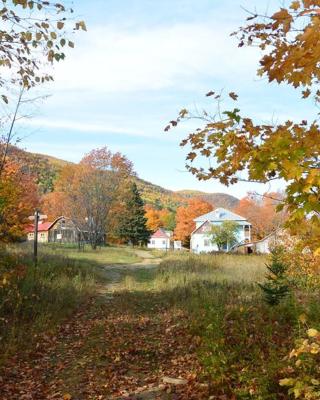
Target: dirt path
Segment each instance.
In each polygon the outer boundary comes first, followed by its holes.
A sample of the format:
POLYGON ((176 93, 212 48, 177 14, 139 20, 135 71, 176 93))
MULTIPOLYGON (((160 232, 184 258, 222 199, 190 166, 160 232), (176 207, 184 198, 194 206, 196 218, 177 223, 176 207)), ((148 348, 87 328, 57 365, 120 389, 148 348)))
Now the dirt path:
POLYGON ((59 328, 58 333, 38 336, 36 347, 26 355, 17 355, 11 360, 5 371, 5 375, 0 380, 0 399, 5 400, 44 400, 48 399, 83 400, 108 400, 195 399, 208 399, 208 385, 201 383, 201 370, 196 356, 197 340, 190 333, 188 316, 182 311, 171 306, 164 293, 156 293, 148 291, 118 291, 118 286, 127 273, 135 274, 142 269, 155 269, 160 261, 147 252, 138 252, 139 257, 143 259, 140 263, 123 266, 106 266, 105 272, 109 282, 103 289, 99 286, 99 295, 94 297, 75 314, 72 319, 59 328))

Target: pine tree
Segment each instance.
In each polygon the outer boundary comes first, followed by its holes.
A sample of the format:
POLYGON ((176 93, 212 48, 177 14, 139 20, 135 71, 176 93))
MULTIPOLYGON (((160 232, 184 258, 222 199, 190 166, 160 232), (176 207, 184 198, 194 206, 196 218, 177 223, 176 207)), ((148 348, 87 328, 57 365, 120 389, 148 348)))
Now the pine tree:
POLYGON ((283 250, 281 248, 277 248, 272 251, 272 256, 271 263, 267 264, 268 272, 266 276, 267 281, 263 284, 259 284, 259 285, 263 292, 265 302, 271 306, 278 305, 282 299, 286 297, 289 294, 290 290, 286 276, 287 266, 282 259, 283 250))
POLYGON ((132 243, 132 245, 136 245, 140 243, 145 245, 148 241, 151 233, 147 228, 146 224, 147 220, 145 216, 144 204, 139 192, 135 183, 133 183, 130 189, 128 196, 126 200, 126 210, 123 214, 120 221, 118 229, 118 235, 120 238, 132 243))

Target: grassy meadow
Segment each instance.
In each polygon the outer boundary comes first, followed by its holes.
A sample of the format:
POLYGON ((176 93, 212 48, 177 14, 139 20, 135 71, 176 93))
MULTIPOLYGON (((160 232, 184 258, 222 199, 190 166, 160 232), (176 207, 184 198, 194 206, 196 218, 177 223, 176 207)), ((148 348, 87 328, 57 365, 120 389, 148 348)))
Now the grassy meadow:
POLYGON ((287 377, 294 372, 289 367, 288 355, 295 345, 295 340, 304 336, 308 326, 320 327, 320 318, 319 289, 311 291, 298 287, 278 306, 271 307, 264 303, 258 282, 263 282, 266 272, 265 263, 269 260, 264 256, 249 256, 220 254, 214 255, 205 255, 176 254, 165 257, 157 271, 141 271, 123 276, 123 280, 119 286, 119 290, 129 303, 136 301, 142 304, 151 300, 186 313, 189 317, 189 329, 196 339, 198 357, 204 369, 203 382, 209 382, 210 392, 219 398, 231 399, 289 399, 287 389, 279 386, 279 380, 287 377), (302 315, 308 320, 305 324, 300 321, 302 315))
POLYGON ((85 245, 79 252, 78 245, 44 244, 40 246, 40 256, 46 257, 48 254, 53 256, 66 257, 70 259, 75 260, 80 263, 92 266, 93 265, 101 266, 123 264, 132 264, 140 261, 140 258, 135 253, 133 248, 122 246, 113 246, 99 247, 95 250, 92 249, 90 245, 85 245))
POLYGON ((32 344, 32 336, 53 330, 63 321, 67 318, 85 301, 96 292, 96 284, 104 280, 101 268, 107 265, 115 265, 130 264, 141 261, 132 248, 118 247, 103 247, 93 251, 88 245, 80 251, 73 245, 39 245, 38 266, 34 266, 32 255, 32 245, 25 243, 20 245, 5 246, 0 249, 0 343, 5 350, 1 353, 0 362, 18 349, 32 344))
MULTIPOLYGON (((73 247, 41 246, 38 267, 33 266, 29 247, 24 246, 1 249, 0 278, 0 341, 3 351, 0 358, 2 363, 17 351, 24 352, 43 335, 52 334, 67 320, 85 332, 81 347, 75 346, 66 371, 59 373, 64 384, 63 389, 77 395, 82 374, 88 368, 95 368, 96 392, 108 396, 112 393, 106 384, 105 365, 111 366, 110 373, 118 374, 115 379, 127 386, 126 370, 137 363, 153 377, 163 373, 163 362, 155 356, 161 347, 169 352, 162 360, 169 360, 173 357, 170 346, 179 347, 179 334, 188 337, 192 337, 193 346, 178 349, 183 355, 195 354, 201 369, 200 379, 202 389, 214 399, 249 399, 266 400, 289 399, 288 389, 279 385, 279 379, 290 378, 295 373, 288 356, 298 338, 304 337, 307 327, 320 328, 319 288, 310 289, 292 282, 292 293, 278 305, 273 307, 266 305, 258 284, 265 279, 267 257, 254 255, 249 256, 228 254, 194 255, 187 253, 162 253, 159 266, 150 268, 147 262, 132 266, 140 260, 134 249, 122 247, 107 247, 94 252, 88 248, 80 252, 73 247), (134 347, 149 348, 148 352, 140 351, 134 352, 127 344, 128 340, 134 347), (82 306, 81 318, 71 319, 82 306), (116 359, 123 360, 123 365, 114 360, 114 355, 120 352, 116 359), (153 367, 149 364, 149 353, 152 353, 153 367), (109 346, 110 356, 105 354, 105 348, 109 346), (97 286, 106 288, 98 293, 97 286), (80 373, 78 365, 79 358, 82 364, 80 373), (176 329, 180 334, 169 333, 176 329)), ((78 342, 77 336, 73 337, 71 332, 53 351, 65 351, 78 342)), ((146 251, 145 255, 155 258, 156 254, 146 251)), ((175 361, 175 365, 183 365, 183 361, 175 361)), ((51 359, 59 359, 60 353, 51 359)))

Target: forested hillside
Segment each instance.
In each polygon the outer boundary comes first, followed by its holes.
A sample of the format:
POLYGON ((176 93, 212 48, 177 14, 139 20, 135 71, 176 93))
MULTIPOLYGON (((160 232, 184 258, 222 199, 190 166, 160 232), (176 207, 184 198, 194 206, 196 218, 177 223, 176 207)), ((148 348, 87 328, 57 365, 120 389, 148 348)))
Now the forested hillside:
MULTIPOLYGON (((151 205, 157 209, 167 209, 174 212, 180 205, 186 204, 188 199, 198 197, 217 207, 224 207, 232 209, 238 205, 239 200, 233 196, 223 193, 205 193, 200 191, 188 190, 179 191, 175 192, 146 181, 138 177, 134 179, 145 203, 151 205)), ((9 157, 13 159, 17 158, 24 161, 26 167, 30 169, 36 176, 42 192, 47 193, 53 190, 54 182, 57 178, 62 168, 67 165, 73 163, 46 155, 28 152, 13 146, 10 147, 9 157)))
POLYGON ((239 199, 231 195, 224 193, 207 193, 199 191, 188 190, 185 190, 176 192, 179 195, 186 198, 193 198, 198 197, 216 207, 222 207, 230 209, 233 209, 238 206, 239 202, 239 199))

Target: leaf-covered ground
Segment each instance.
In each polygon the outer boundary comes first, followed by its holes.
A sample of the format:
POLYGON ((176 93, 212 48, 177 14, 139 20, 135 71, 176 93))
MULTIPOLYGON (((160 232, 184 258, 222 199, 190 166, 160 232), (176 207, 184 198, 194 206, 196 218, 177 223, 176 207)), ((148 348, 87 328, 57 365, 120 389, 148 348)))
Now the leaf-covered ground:
POLYGON ((157 294, 149 292, 114 292, 112 295, 106 287, 98 296, 93 298, 59 328, 58 332, 38 336, 32 349, 22 354, 17 354, 7 362, 0 375, 0 398, 4 400, 83 399, 209 399, 208 386, 201 382, 201 368, 197 360, 196 353, 198 338, 191 335, 189 328, 189 316, 165 302, 163 294, 157 294))

